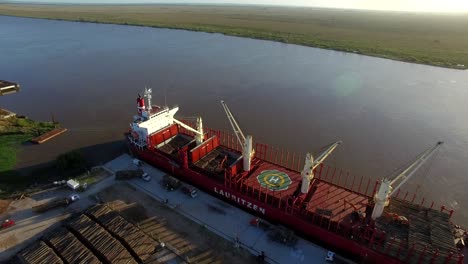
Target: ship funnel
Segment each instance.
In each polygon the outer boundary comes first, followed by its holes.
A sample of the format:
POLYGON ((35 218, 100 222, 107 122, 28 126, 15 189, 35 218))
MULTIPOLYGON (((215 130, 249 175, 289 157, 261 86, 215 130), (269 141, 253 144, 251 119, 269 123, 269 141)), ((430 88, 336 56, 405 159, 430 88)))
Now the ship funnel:
POLYGON ((143 112, 144 110, 145 112, 145 104, 144 99, 139 93, 138 95, 137 102, 137 106, 138 114, 141 116, 143 112))

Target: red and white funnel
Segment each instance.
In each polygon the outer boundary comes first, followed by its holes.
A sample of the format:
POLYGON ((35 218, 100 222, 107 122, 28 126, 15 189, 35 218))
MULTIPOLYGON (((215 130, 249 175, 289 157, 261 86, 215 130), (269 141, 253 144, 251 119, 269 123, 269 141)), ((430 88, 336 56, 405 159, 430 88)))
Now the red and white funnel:
POLYGON ((145 102, 143 96, 142 98, 140 94, 139 93, 137 100, 137 105, 138 113, 141 117, 142 114, 145 110, 145 102))

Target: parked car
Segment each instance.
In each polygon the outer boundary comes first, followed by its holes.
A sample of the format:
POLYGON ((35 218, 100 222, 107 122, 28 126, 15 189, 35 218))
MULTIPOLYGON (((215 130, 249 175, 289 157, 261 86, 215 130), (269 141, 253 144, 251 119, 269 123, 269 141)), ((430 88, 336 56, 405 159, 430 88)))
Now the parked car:
POLYGON ((142 178, 143 180, 148 182, 151 181, 151 176, 147 173, 145 173, 147 172, 143 173, 142 178))
POLYGON ((141 161, 138 159, 133 159, 132 161, 134 165, 138 167, 142 166, 142 161, 141 161))
POLYGON ((15 225, 15 222, 11 219, 6 219, 2 224, 1 226, 3 230, 4 229, 15 225))
POLYGON ((185 184, 182 188, 182 191, 191 197, 194 198, 198 196, 198 192, 196 188, 192 186, 186 185, 185 184))
POLYGON ((81 197, 77 194, 71 194, 69 197, 70 201, 73 202, 78 201, 80 198, 81 197))

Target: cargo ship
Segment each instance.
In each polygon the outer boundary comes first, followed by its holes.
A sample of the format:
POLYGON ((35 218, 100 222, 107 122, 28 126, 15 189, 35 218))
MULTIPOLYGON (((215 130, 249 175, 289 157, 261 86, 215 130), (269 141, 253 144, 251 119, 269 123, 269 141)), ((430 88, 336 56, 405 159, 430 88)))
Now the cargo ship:
POLYGON ((323 152, 315 157, 309 153, 303 158, 260 143, 253 144, 253 136, 245 135, 225 102, 220 102, 235 133, 228 133, 204 127, 200 116, 193 120, 179 120, 174 117, 179 107, 160 107, 151 104, 151 89, 145 89, 144 95, 137 98, 137 112, 125 135, 131 153, 147 163, 160 169, 213 195, 255 215, 259 218, 289 228, 302 237, 362 263, 394 264, 399 263, 430 263, 463 264, 464 258, 462 253, 466 231, 451 222, 453 210, 435 204, 408 193, 403 193, 400 188, 441 146, 441 142, 422 153, 408 166, 393 178, 376 181, 351 176, 341 170, 324 165, 324 160, 342 143, 338 141, 324 148, 323 152))

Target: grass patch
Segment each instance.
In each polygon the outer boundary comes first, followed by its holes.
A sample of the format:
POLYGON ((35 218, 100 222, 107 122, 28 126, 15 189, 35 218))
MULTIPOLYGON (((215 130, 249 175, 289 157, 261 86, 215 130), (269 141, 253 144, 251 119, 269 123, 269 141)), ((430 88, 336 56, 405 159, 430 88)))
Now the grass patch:
POLYGON ((258 6, 227 6, 153 5, 54 5, 0 4, 0 15, 6 15, 99 23, 108 23, 168 28, 221 33, 228 35, 262 39, 342 51, 436 66, 464 69, 468 69, 468 35, 465 31, 468 27, 468 16, 464 14, 435 14, 329 9, 258 6))
POLYGON ((9 134, 7 135, 0 135, 0 173, 10 170, 14 167, 16 163, 17 149, 20 144, 32 138, 30 135, 24 134, 9 134))
POLYGON ((22 144, 41 134, 49 131, 55 128, 56 124, 49 122, 38 122, 25 118, 10 117, 10 118, 0 120, 0 196, 4 196, 17 189, 22 189, 27 187, 32 184, 42 181, 48 177, 47 169, 38 170, 33 177, 21 177, 18 172, 14 170, 15 165, 16 165, 19 148, 22 144))
POLYGON ((88 184, 88 186, 97 182, 108 176, 108 173, 102 169, 99 168, 97 169, 90 170, 85 173, 82 174, 76 178, 80 183, 80 184, 84 184, 84 183, 88 184))

